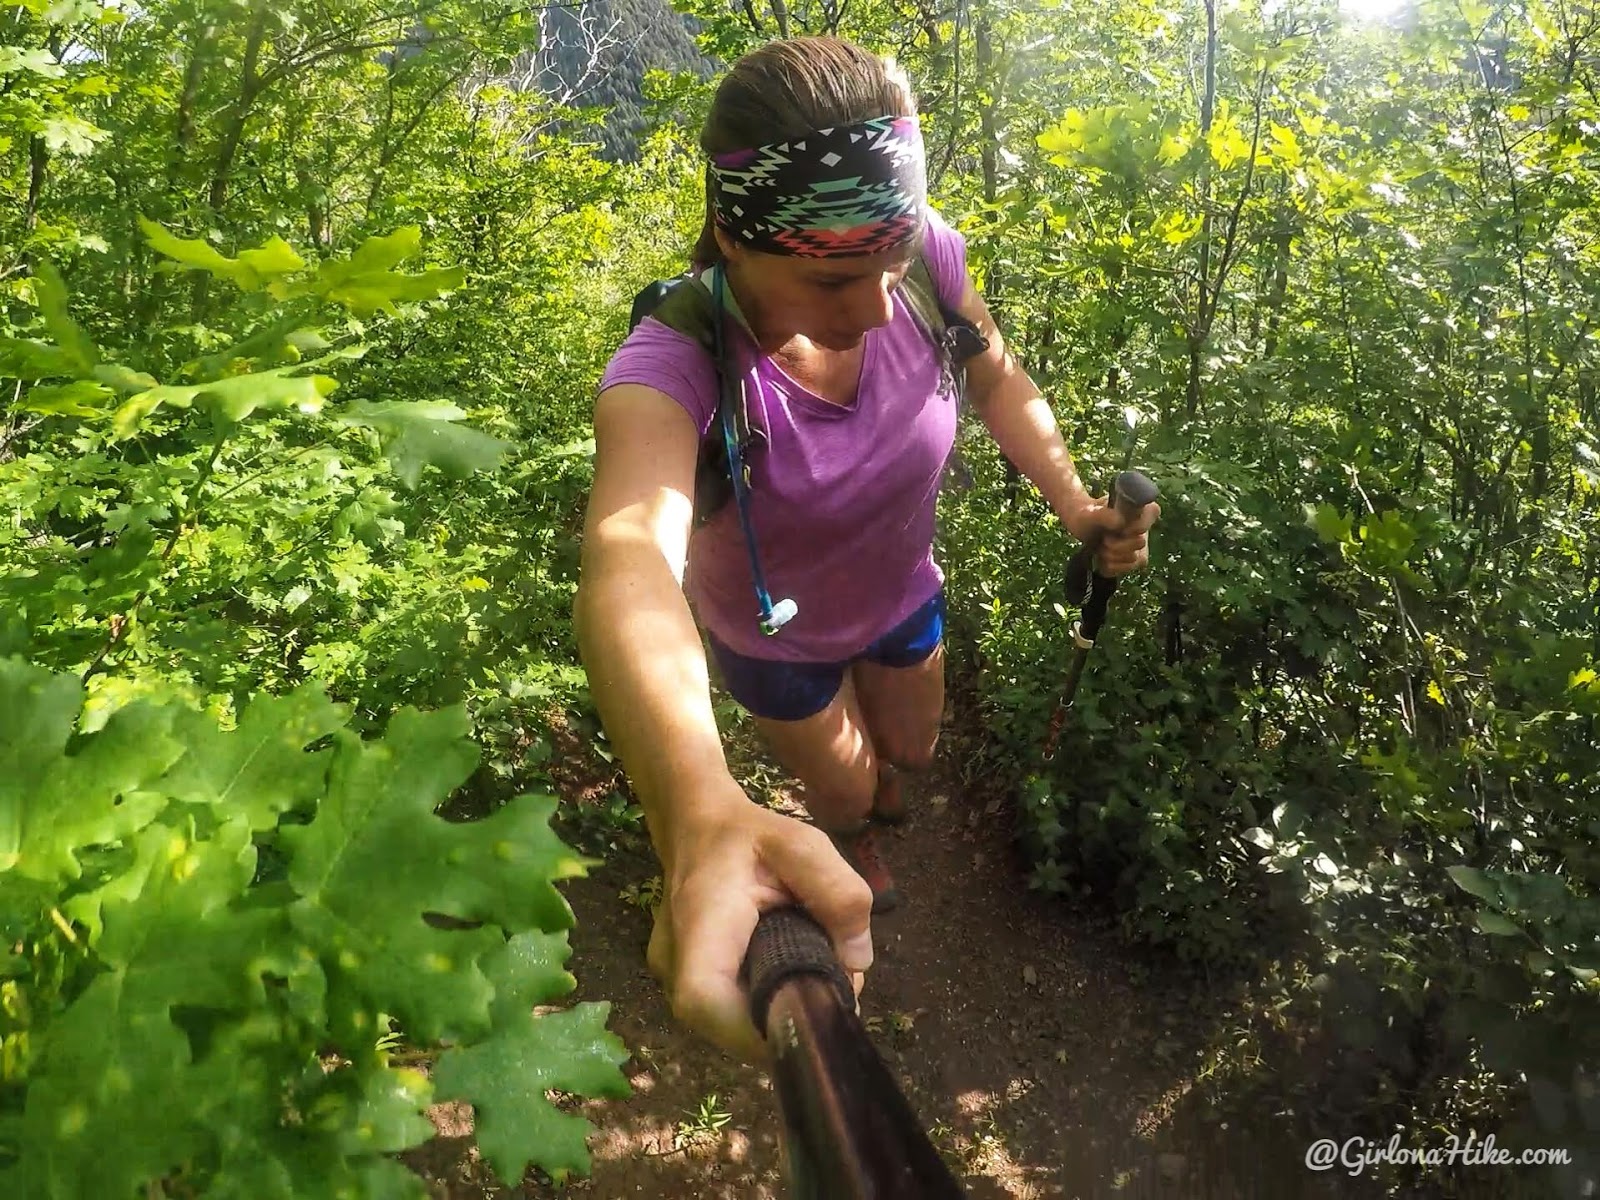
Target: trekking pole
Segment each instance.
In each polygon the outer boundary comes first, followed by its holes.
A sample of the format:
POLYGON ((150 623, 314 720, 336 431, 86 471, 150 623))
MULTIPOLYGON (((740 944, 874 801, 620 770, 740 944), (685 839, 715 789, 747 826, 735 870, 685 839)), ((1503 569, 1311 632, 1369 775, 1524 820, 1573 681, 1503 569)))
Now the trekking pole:
POLYGON ((752 1018, 772 1051, 774 1084, 781 1110, 789 1192, 792 1200, 963 1200, 967 1195, 932 1144, 891 1072, 878 1054, 856 1012, 853 988, 824 930, 804 908, 785 907, 762 914, 743 962, 752 1018))
MULTIPOLYGON (((1094 566, 1105 532, 1101 530, 1084 543, 1068 562, 1064 577, 1064 590, 1068 603, 1082 606, 1079 620, 1073 627, 1074 652, 1062 690, 1051 718, 1043 755, 1045 762, 1053 761, 1066 714, 1071 708, 1088 656, 1105 622, 1110 600, 1118 585, 1118 578, 1104 575, 1094 566)), ((1155 483, 1141 472, 1125 469, 1116 477, 1111 490, 1112 507, 1128 522, 1135 520, 1144 507, 1156 500, 1159 493, 1155 483)))

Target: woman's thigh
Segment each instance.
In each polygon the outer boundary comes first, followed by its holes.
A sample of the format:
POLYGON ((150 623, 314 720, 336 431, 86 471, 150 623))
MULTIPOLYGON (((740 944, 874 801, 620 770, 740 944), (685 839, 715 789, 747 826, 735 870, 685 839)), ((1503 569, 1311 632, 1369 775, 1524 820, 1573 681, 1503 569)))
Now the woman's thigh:
POLYGON ((870 813, 877 785, 878 761, 850 675, 847 671, 838 692, 822 711, 800 720, 780 720, 756 716, 757 727, 777 760, 804 786, 806 807, 815 821, 826 829, 848 829, 860 823, 870 813))

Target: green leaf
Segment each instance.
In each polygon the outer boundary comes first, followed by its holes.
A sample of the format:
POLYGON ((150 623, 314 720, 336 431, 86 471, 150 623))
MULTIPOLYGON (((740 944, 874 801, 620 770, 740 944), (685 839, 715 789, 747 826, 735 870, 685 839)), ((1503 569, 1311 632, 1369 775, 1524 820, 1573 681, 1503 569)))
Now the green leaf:
POLYGON ((1377 562, 1390 567, 1399 565, 1405 558, 1416 539, 1415 530, 1392 508, 1370 519, 1361 526, 1360 534, 1364 549, 1373 552, 1377 562))
POLYGON ((1294 131, 1273 121, 1270 125, 1270 153, 1288 167, 1294 167, 1301 163, 1303 155, 1294 131))
POLYGON ((263 281, 304 269, 307 264, 282 237, 273 236, 260 246, 242 251, 237 259, 241 266, 263 281))
POLYGON ((179 238, 157 223, 140 216, 139 225, 153 249, 187 268, 203 270, 232 282, 245 292, 257 291, 284 275, 304 269, 306 264, 290 246, 276 235, 258 248, 242 251, 237 259, 226 257, 204 240, 179 238))
POLYGON ((571 952, 566 931, 548 932, 533 931, 519 934, 509 940, 484 962, 484 970, 494 991, 494 1021, 500 1024, 537 1005, 547 1004, 572 991, 577 982, 563 967, 571 952))
POLYGON ((1168 213, 1155 224, 1152 232, 1168 245, 1178 245, 1190 240, 1200 232, 1203 224, 1202 218, 1197 214, 1186 214, 1180 211, 1175 210, 1168 213))
POLYGON ((16 46, 0 45, 0 76, 18 73, 25 71, 48 78, 59 78, 65 74, 65 69, 48 50, 40 49, 27 49, 16 46))
POLYGON ((175 799, 216 806, 222 816, 240 816, 257 832, 275 828, 281 813, 307 805, 322 793, 331 751, 308 752, 306 747, 343 727, 346 713, 314 685, 308 683, 286 697, 258 696, 249 703, 233 732, 220 730, 213 719, 198 712, 183 713, 173 731, 188 745, 188 752, 161 781, 161 788, 175 799))
POLYGON ((299 363, 264 371, 245 374, 192 386, 162 385, 132 396, 117 409, 111 422, 117 440, 125 440, 133 435, 144 418, 163 405, 185 408, 203 401, 221 419, 228 422, 241 421, 258 409, 284 409, 295 407, 304 412, 318 412, 325 397, 338 387, 338 381, 328 375, 291 375, 314 364, 299 363))
POLYGON ((104 931, 95 948, 103 971, 48 1028, 28 1097, 25 1119, 25 1164, 36 1181, 49 1180, 48 1188, 26 1194, 73 1196, 128 1195, 203 1150, 206 1141, 190 1105, 150 1103, 153 1097, 200 1096, 227 1086, 227 1080, 192 1063, 190 1038, 175 1020, 174 1009, 244 1011, 266 1002, 260 975, 277 969, 286 935, 280 910, 235 910, 231 903, 249 888, 256 857, 244 822, 232 822, 207 841, 196 842, 191 831, 154 824, 138 836, 138 864, 122 892, 104 903, 104 931))
POLYGON ((38 385, 26 392, 18 406, 24 410, 44 415, 61 415, 91 418, 107 415, 102 402, 111 398, 113 394, 110 389, 88 380, 79 380, 61 385, 38 385))
POLYGON ((460 408, 446 402, 377 402, 356 401, 337 417, 342 423, 369 427, 378 431, 386 457, 406 488, 417 488, 424 466, 437 466, 448 478, 461 479, 477 471, 494 469, 509 447, 505 442, 472 429, 454 424, 467 416, 460 408))
POLYGON ((65 356, 74 374, 88 374, 99 361, 100 355, 93 343, 71 317, 66 287, 55 267, 47 261, 40 261, 34 265, 34 289, 47 329, 65 356))
POLYGON ((82 875, 77 855, 85 847, 116 842, 142 828, 166 805, 166 798, 148 789, 183 753, 183 745, 171 736, 173 712, 139 701, 114 713, 103 730, 70 755, 65 752, 82 704, 82 689, 73 681, 5 659, 0 662, 0 710, 7 718, 0 726, 0 869, 45 882, 64 882, 82 875))
POLYGON ((380 272, 389 270, 420 252, 421 246, 421 231, 419 226, 413 225, 397 229, 390 234, 370 237, 345 260, 340 265, 354 272, 380 272))
POLYGON ((1335 506, 1325 502, 1315 506, 1305 505, 1306 524, 1315 530, 1321 540, 1330 543, 1338 543, 1346 541, 1352 537, 1353 523, 1351 516, 1340 512, 1335 506))
POLYGON ((1248 158, 1251 151, 1251 143, 1237 123, 1219 107, 1219 115, 1208 134, 1206 140, 1214 161, 1221 170, 1227 170, 1235 164, 1248 158))
POLYGON ((358 1102, 353 1107, 349 1121, 339 1135, 340 1151, 347 1155, 397 1153, 419 1145, 433 1137, 436 1131, 426 1114, 434 1088, 427 1075, 417 1070, 381 1067, 362 1072, 358 1102))
POLYGON ((81 369, 81 361, 58 346, 37 340, 0 337, 0 376, 25 380, 32 380, 78 374, 81 369))
POLYGON ((1186 130, 1172 130, 1164 133, 1156 156, 1162 164, 1169 166, 1182 160, 1190 151, 1193 143, 1190 132, 1186 130))
POLYGON ((489 1026, 493 989, 484 969, 484 957, 504 944, 494 925, 441 930, 424 919, 431 912, 465 922, 493 922, 513 931, 567 928, 572 915, 553 882, 584 873, 585 863, 569 851, 548 827, 556 802, 549 797, 519 797, 489 817, 468 823, 446 822, 433 811, 470 773, 479 756, 465 712, 459 707, 430 715, 402 709, 382 742, 364 743, 352 734, 339 734, 326 797, 310 825, 283 828, 280 836, 291 857, 288 880, 300 898, 291 909, 296 926, 321 953, 349 1018, 357 1007, 396 1014, 411 1035, 424 1040, 485 1033, 489 1026))
POLYGON ((421 233, 418 226, 408 226, 382 237, 370 238, 347 259, 324 261, 313 280, 291 286, 279 284, 272 291, 279 300, 302 294, 312 294, 345 306, 358 317, 367 317, 379 311, 394 314, 397 303, 430 299, 461 286, 465 279, 465 268, 440 268, 413 275, 397 274, 391 268, 420 251, 421 233))
POLYGON ((366 317, 380 311, 392 314, 397 311, 397 304, 426 300, 457 289, 465 282, 465 267, 435 269, 413 275, 404 275, 392 272, 352 274, 321 290, 327 299, 342 304, 358 317, 366 317))
POLYGON ((94 379, 118 392, 133 393, 144 391, 159 386, 159 381, 147 373, 134 370, 122 364, 112 363, 101 363, 93 368, 92 374, 94 379))
POLYGON ((547 1090, 579 1093, 586 1096, 626 1096, 631 1089, 618 1068, 629 1053, 618 1038, 604 1030, 609 1004, 583 1003, 567 1011, 536 1017, 525 1009, 489 1039, 466 1048, 449 1050, 433 1069, 436 1094, 440 1100, 464 1100, 473 1104, 476 1141, 503 1184, 516 1186, 530 1162, 550 1174, 566 1171, 587 1174, 592 1166, 586 1142, 591 1126, 581 1117, 560 1112, 545 1096, 547 1090))
MULTIPOLYGON (((324 1141, 272 1131, 268 1137, 235 1137, 213 1183, 204 1194, 206 1200, 306 1200, 307 1196, 334 1200, 429 1200, 430 1194, 422 1178, 399 1161, 373 1156, 346 1158, 326 1151, 324 1141)), ((262 1122, 248 1129, 267 1128, 262 1122)))
POLYGON ((1069 156, 1083 149, 1084 141, 1083 130, 1087 116, 1080 110, 1069 110, 1059 122, 1040 133, 1036 138, 1036 144, 1043 150, 1059 159, 1058 165, 1065 165, 1069 156))
POLYGON ((1478 869, 1462 865, 1447 867, 1447 873, 1457 886, 1470 894, 1491 904, 1501 904, 1502 897, 1499 885, 1484 872, 1478 869))
POLYGON ((1476 914, 1477 925, 1484 932, 1493 936, 1518 936, 1524 932, 1521 928, 1503 915, 1493 912, 1481 911, 1476 914))
POLYGON ((62 112, 49 117, 43 123, 41 132, 48 148, 53 152, 74 155, 86 155, 92 152, 97 143, 109 136, 109 132, 69 113, 62 112))

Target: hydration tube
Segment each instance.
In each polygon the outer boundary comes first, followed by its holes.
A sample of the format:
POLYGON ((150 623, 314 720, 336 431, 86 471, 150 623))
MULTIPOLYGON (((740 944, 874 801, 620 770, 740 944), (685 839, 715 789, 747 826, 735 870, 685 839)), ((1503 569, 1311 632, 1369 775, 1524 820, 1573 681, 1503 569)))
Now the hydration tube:
POLYGON ((774 635, 798 613, 793 599, 785 598, 774 604, 768 591, 760 563, 756 539, 749 511, 748 483, 746 469, 734 419, 735 403, 743 404, 744 374, 733 370, 726 354, 723 327, 725 310, 724 295, 724 272, 720 267, 713 269, 713 336, 720 381, 719 412, 734 500, 748 555, 760 613, 759 624, 763 634, 774 635))

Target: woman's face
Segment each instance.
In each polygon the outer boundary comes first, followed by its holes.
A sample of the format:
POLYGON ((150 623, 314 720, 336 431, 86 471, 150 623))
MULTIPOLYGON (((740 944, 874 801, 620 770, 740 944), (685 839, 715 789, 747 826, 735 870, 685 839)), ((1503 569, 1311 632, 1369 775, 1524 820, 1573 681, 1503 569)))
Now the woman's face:
POLYGON ((779 344, 798 334, 829 350, 846 351, 855 348, 870 330, 889 324, 893 313, 892 296, 918 252, 915 238, 902 246, 868 256, 809 258, 767 254, 721 241, 729 263, 729 275, 748 319, 762 342, 779 344))

